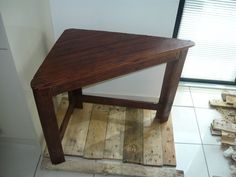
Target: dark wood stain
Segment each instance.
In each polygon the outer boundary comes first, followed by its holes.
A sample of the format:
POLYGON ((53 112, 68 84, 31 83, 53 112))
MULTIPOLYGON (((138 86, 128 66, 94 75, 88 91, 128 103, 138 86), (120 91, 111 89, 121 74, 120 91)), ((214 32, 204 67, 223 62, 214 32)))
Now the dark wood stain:
POLYGON ((36 103, 41 123, 48 148, 51 160, 53 164, 61 163, 65 160, 61 144, 61 139, 64 133, 70 117, 75 107, 82 108, 84 102, 90 102, 125 106, 139 108, 156 109, 157 113, 156 117, 162 122, 167 121, 173 102, 177 87, 184 63, 188 48, 195 44, 190 41, 152 36, 131 34, 111 32, 87 30, 75 29, 69 29, 64 31, 53 47, 36 73, 31 82, 31 86, 33 90, 36 103), (97 97, 82 95, 82 88, 89 85, 124 75, 153 66, 158 65, 163 63, 167 63, 159 104, 109 98, 97 97), (58 127, 52 102, 52 97, 63 92, 69 92, 70 105, 61 128, 58 127))

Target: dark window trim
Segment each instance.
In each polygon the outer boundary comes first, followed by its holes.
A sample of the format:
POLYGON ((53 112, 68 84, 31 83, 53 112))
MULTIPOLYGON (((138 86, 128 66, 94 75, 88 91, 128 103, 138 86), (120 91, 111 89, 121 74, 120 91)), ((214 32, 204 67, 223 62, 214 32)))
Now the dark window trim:
MULTIPOLYGON (((213 84, 232 85, 236 85, 236 77, 234 82, 227 81, 215 80, 200 79, 192 78, 182 78, 181 76, 180 80, 182 81, 189 82, 206 83, 213 84)), ((185 0, 180 0, 179 3, 176 19, 173 33, 172 38, 177 38, 178 36, 178 34, 180 26, 183 13, 185 2, 185 0)))
POLYGON ((179 3, 177 14, 175 24, 173 33, 172 38, 177 38, 179 29, 180 27, 182 17, 183 11, 184 10, 185 0, 180 0, 179 3))
POLYGON ((214 80, 201 79, 187 78, 180 78, 180 81, 187 82, 203 83, 212 84, 227 85, 235 86, 236 84, 235 82, 226 81, 214 80))

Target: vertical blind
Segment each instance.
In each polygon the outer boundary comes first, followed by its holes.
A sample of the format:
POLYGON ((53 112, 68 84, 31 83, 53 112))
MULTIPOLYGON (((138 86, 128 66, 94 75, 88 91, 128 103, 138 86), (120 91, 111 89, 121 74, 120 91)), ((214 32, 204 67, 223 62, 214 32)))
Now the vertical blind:
POLYGON ((178 34, 178 38, 183 39, 189 39, 195 42, 196 46, 190 49, 186 60, 182 75, 182 78, 186 78, 203 79, 210 80, 227 81, 234 82, 236 75, 236 0, 186 0, 184 8, 181 22, 178 34))

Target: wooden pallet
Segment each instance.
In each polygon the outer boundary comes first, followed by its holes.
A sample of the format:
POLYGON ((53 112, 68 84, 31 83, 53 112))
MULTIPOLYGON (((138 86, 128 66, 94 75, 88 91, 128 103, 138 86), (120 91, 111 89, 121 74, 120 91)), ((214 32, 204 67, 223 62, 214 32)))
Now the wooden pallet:
MULTIPOLYGON (((155 111, 150 110, 136 109, 114 106, 83 103, 83 109, 75 109, 73 113, 62 141, 65 156, 76 157, 81 160, 76 160, 76 164, 85 163, 94 163, 99 161, 98 166, 102 164, 108 167, 108 164, 116 164, 116 167, 110 167, 115 169, 126 168, 135 165, 142 169, 151 168, 157 169, 152 172, 158 173, 166 169, 174 171, 176 170, 173 168, 157 168, 155 167, 168 166, 176 166, 175 150, 174 146, 172 122, 170 117, 168 122, 161 124, 154 119, 155 115, 155 111)), ((59 126, 68 106, 68 99, 63 97, 57 114, 59 126)), ((51 165, 47 151, 45 152, 43 163, 44 161, 43 167, 54 168, 60 168, 60 166, 70 166, 71 168, 71 158, 61 165, 51 165), (64 165, 69 163, 70 165, 64 165)), ((107 171, 101 168, 98 172, 104 171, 110 173, 112 170, 107 171)), ((112 173, 114 174, 127 175, 122 173, 112 173)), ((92 172, 95 168, 87 170, 92 172)), ((134 176, 137 175, 135 171, 134 176)))

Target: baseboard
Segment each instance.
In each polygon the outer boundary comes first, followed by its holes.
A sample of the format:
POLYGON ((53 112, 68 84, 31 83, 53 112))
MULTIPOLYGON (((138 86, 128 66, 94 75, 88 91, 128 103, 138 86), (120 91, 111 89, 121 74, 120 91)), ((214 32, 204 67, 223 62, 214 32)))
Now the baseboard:
POLYGON ((21 138, 7 137, 0 137, 0 142, 7 143, 14 143, 21 144, 34 145, 39 146, 40 144, 34 139, 27 139, 21 138))

